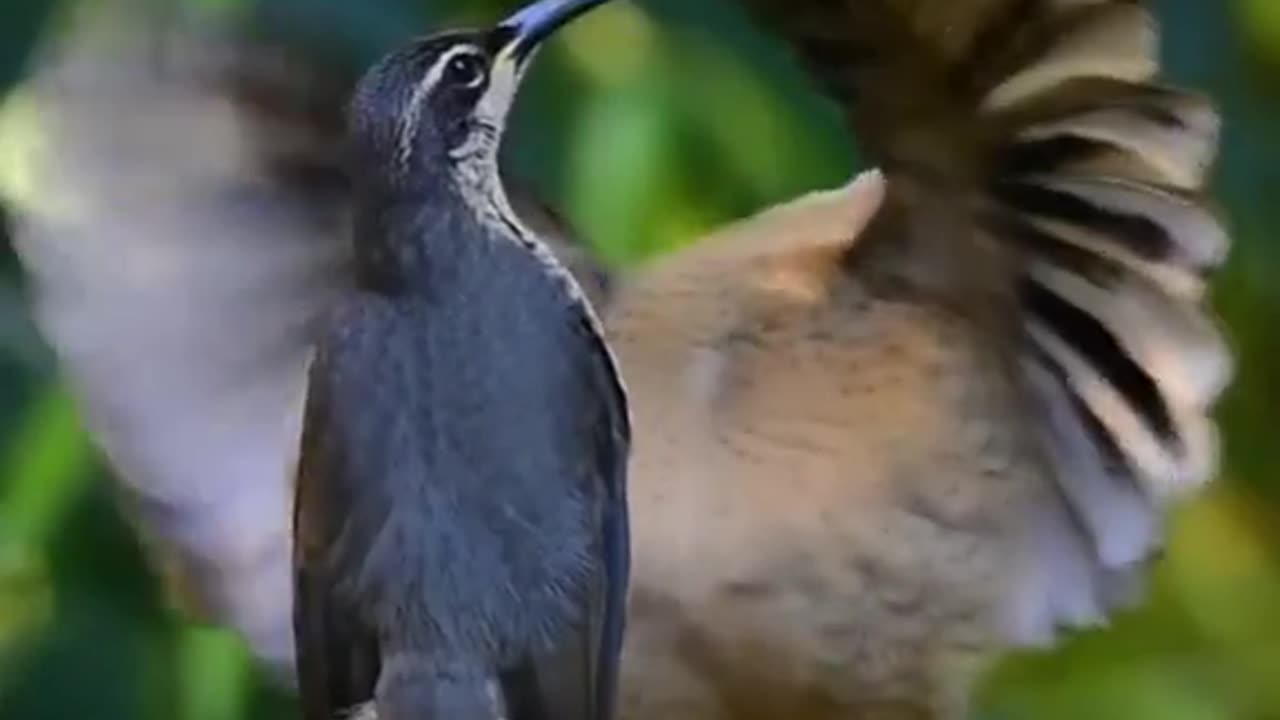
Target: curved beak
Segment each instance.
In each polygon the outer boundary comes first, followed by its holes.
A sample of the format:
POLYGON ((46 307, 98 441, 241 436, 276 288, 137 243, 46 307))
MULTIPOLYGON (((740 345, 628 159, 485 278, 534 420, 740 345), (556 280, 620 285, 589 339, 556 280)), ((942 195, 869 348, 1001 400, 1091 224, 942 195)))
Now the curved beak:
POLYGON ((494 31, 500 45, 496 55, 498 59, 512 61, 518 67, 523 66, 541 44, 556 31, 584 13, 609 0, 538 0, 519 10, 497 25, 494 31))

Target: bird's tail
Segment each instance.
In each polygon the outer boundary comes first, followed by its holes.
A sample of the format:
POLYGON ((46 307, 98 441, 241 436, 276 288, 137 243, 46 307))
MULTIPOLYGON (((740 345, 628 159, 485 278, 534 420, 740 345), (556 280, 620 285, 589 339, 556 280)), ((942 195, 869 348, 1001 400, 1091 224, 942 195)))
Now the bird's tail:
MULTIPOLYGON (((886 171, 892 198, 895 186, 960 207, 972 235, 995 241, 1012 260, 1003 276, 1018 320, 1023 378, 1041 419, 1065 508, 1087 570, 1086 595, 1073 600, 1042 598, 1039 608, 1025 609, 1014 635, 1037 640, 1056 623, 1090 621, 1106 610, 1115 589, 1156 549, 1160 508, 1210 479, 1217 467, 1216 431, 1209 412, 1231 375, 1231 357, 1204 303, 1206 281, 1227 255, 1228 236, 1204 195, 1207 174, 1217 150, 1219 117, 1205 97, 1160 83, 1157 22, 1141 2, 1130 0, 742 0, 784 36, 847 113, 868 156, 886 171)), ((1063 542, 1049 538, 1045 562, 1064 563, 1063 542)))

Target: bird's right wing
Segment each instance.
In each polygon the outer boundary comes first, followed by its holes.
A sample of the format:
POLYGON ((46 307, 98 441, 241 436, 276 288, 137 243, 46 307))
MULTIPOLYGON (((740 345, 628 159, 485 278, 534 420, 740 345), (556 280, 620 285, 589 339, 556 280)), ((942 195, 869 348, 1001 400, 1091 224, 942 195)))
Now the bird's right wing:
MULTIPOLYGON (((177 576, 185 596, 209 618, 242 632, 259 655, 290 676, 288 500, 289 455, 297 440, 303 370, 314 320, 347 284, 343 180, 335 167, 338 125, 307 132, 300 121, 289 132, 264 132, 292 120, 263 110, 258 117, 227 97, 226 78, 241 71, 280 81, 280 102, 292 104, 291 87, 323 96, 324 82, 268 53, 259 54, 177 22, 179 9, 124 0, 79 4, 68 34, 45 50, 24 90, 40 117, 32 203, 23 207, 15 236, 39 323, 81 408, 86 426, 113 466, 153 553, 177 576)), ((342 93, 331 88, 333 117, 339 117, 342 93)))
POLYGON ((1205 302, 1206 282, 1228 253, 1228 236, 1206 197, 1207 173, 1217 151, 1219 117, 1205 97, 1161 83, 1157 22, 1137 0, 741 0, 791 43, 830 94, 844 106, 860 143, 888 178, 890 203, 908 237, 936 251, 936 265, 951 282, 986 276, 986 291, 1012 299, 1016 356, 1029 404, 1038 419, 1061 497, 1032 522, 1027 536, 1028 568, 1008 608, 1012 639, 1039 643, 1058 626, 1094 622, 1122 597, 1159 546, 1161 510, 1209 480, 1217 471, 1217 445, 1211 410, 1231 375, 1231 358, 1205 302), (992 269, 974 265, 993 255, 1006 263, 992 269))

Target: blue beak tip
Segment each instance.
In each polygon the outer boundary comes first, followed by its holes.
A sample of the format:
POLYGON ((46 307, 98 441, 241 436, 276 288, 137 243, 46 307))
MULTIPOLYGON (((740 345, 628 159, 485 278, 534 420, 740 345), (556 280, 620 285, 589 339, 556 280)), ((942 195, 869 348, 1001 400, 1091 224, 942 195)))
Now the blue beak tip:
POLYGON ((514 33, 513 41, 517 46, 517 54, 527 55, 543 41, 557 30, 583 13, 609 0, 539 0, 522 8, 500 23, 498 27, 514 33))

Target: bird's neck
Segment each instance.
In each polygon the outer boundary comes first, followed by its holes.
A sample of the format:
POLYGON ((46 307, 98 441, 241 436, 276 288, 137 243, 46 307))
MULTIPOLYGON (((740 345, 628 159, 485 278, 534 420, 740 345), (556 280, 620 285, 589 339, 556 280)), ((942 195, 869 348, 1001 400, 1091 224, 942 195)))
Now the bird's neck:
POLYGON ((405 295, 456 292, 475 275, 475 268, 487 266, 484 256, 492 257, 494 241, 517 241, 529 235, 512 209, 496 173, 488 173, 489 179, 463 171, 440 178, 438 182, 367 193, 357 201, 355 220, 355 252, 359 283, 367 290, 405 295))
POLYGON ((511 235, 517 238, 527 238, 531 235, 511 206, 502 181, 497 161, 497 145, 488 145, 457 163, 450 179, 451 189, 469 210, 479 225, 498 235, 511 235))

